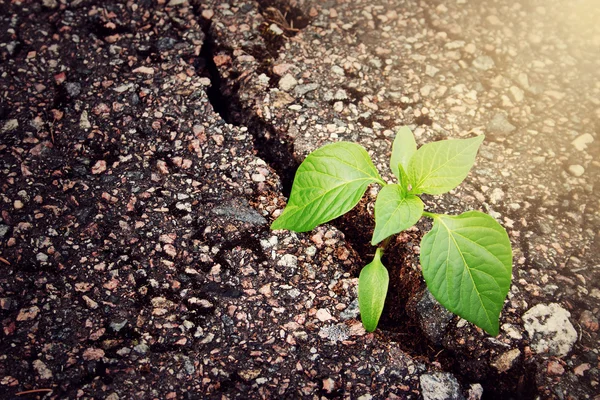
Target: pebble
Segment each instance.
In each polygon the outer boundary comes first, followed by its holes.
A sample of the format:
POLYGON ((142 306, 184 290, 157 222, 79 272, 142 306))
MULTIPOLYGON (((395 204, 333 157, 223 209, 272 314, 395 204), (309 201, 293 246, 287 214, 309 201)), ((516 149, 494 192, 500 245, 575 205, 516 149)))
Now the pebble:
POLYGON ((594 139, 592 135, 588 133, 579 136, 574 140, 570 143, 578 150, 581 151, 586 150, 588 146, 587 145, 593 143, 594 139))
POLYGON ((107 167, 106 161, 102 160, 98 160, 94 165, 92 168, 92 174, 100 174, 106 171, 107 167))
POLYGON ((495 65, 494 61, 491 57, 483 55, 478 57, 473 60, 473 66, 478 69, 481 70, 486 71, 491 69, 495 67, 495 65))
POLYGON ((431 77, 435 77, 435 76, 439 71, 439 69, 434 66, 430 65, 426 65, 425 72, 425 74, 431 77))
POLYGON ((39 307, 36 306, 32 306, 32 307, 21 309, 16 319, 18 321, 27 321, 32 320, 37 317, 40 311, 39 307))
POLYGON ((420 376, 420 381, 422 392, 423 400, 458 400, 463 399, 458 381, 456 379, 452 374, 439 372, 436 372, 431 374, 424 374, 420 376))
POLYGON ((514 364, 521 354, 521 351, 518 349, 512 349, 502 354, 493 360, 490 365, 495 368, 500 372, 505 372, 509 370, 514 364))
POLYGON ((511 86, 509 90, 512 100, 518 103, 523 101, 524 99, 524 91, 518 87, 516 86, 511 86))
POLYGON ((13 207, 17 210, 19 210, 23 208, 24 206, 23 202, 20 200, 15 200, 13 204, 13 207))
POLYGON ((88 348, 84 351, 82 356, 84 360, 89 361, 95 361, 99 360, 103 358, 105 354, 104 350, 97 348, 92 347, 88 348))
POLYGON ((48 368, 44 362, 38 359, 33 362, 33 367, 41 379, 49 379, 53 378, 53 376, 52 371, 48 368))
POLYGON ((289 254, 284 254, 278 262, 277 265, 280 266, 292 268, 296 268, 298 263, 298 259, 296 256, 289 254))
POLYGON ((46 254, 41 252, 36 255, 36 260, 40 262, 47 262, 48 260, 48 255, 46 255, 46 254))
POLYGON ((284 91, 289 91, 294 88, 297 84, 297 82, 295 78, 290 74, 286 74, 280 79, 279 84, 279 88, 284 91))
POLYGON ((88 114, 87 111, 84 110, 81 114, 80 119, 80 125, 79 123, 80 128, 85 129, 89 129, 91 128, 91 124, 88 118, 88 114))
POLYGON ((548 374, 553 375, 563 375, 565 371, 563 366, 558 362, 556 361, 551 361, 548 363, 547 370, 548 374))
POLYGON ((576 165, 570 165, 568 168, 569 173, 574 176, 577 177, 579 177, 583 175, 585 171, 584 167, 578 164, 574 164, 576 165))
POLYGON ((69 95, 73 98, 74 98, 78 97, 81 92, 82 87, 80 83, 72 82, 67 82, 65 85, 66 90, 69 95))
POLYGON ((317 83, 308 83, 310 84, 305 84, 299 85, 294 88, 294 93, 299 96, 304 96, 305 94, 315 90, 319 88, 319 84, 317 83))
POLYGON ((4 125, 3 124, 2 132, 4 133, 11 132, 15 130, 19 127, 19 123, 17 119, 12 119, 7 121, 6 121, 4 125))
POLYGON ((317 319, 322 322, 325 322, 333 319, 333 318, 329 311, 325 309, 318 309, 316 315, 317 319))
POLYGON ((552 303, 550 304, 539 304, 531 308, 523 315, 524 327, 530 336, 532 350, 539 354, 545 353, 561 357, 566 356, 571 350, 577 339, 577 333, 569 319, 570 313, 558 304, 552 303))
POLYGON ((499 135, 504 136, 510 134, 517 128, 509 122, 506 117, 505 113, 497 113, 487 125, 487 129, 490 133, 499 135))

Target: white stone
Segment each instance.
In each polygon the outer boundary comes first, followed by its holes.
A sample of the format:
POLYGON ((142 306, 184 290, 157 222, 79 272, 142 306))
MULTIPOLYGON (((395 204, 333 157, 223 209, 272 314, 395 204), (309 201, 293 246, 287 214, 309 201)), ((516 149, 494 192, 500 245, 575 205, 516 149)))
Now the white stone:
POLYGON ((46 366, 44 362, 38 359, 33 362, 33 367, 41 379, 51 379, 53 376, 52 371, 46 366))
POLYGON ((480 56, 473 60, 473 66, 478 69, 485 71, 489 70, 495 67, 495 64, 492 58, 488 56, 480 56))
POLYGON ((583 175, 585 171, 584 167, 578 164, 574 164, 576 165, 570 165, 568 169, 571 174, 576 177, 579 177, 583 175))
POLYGON ((592 135, 588 133, 581 135, 571 142, 571 143, 577 150, 582 151, 586 149, 588 144, 593 143, 594 139, 592 135))
POLYGON ((509 90, 512 100, 518 103, 524 100, 524 91, 518 87, 516 86, 511 86, 509 90))
POLYGON ((278 261, 277 265, 286 267, 295 268, 297 267, 298 260, 296 256, 290 254, 286 254, 282 256, 282 258, 278 261))
POLYGON ((577 339, 577 333, 570 321, 569 322, 570 313, 559 305, 555 303, 549 304, 539 304, 531 308, 523 315, 524 327, 530 336, 532 350, 539 354, 544 353, 561 357, 566 356, 570 351, 577 339))
POLYGON ((452 374, 439 372, 437 372, 430 374, 424 374, 420 376, 420 381, 422 392, 423 400, 457 400, 462 398, 460 391, 460 387, 457 380, 452 374))
POLYGON ((7 121, 6 122, 2 128, 2 132, 10 132, 18 128, 19 127, 19 123, 17 119, 12 119, 7 121))
POLYGON ((297 84, 297 82, 295 78, 290 74, 286 74, 280 79, 279 84, 279 88, 284 91, 289 91, 294 88, 297 84))
POLYGON ((426 65, 425 74, 431 77, 434 77, 439 71, 440 70, 436 67, 431 65, 426 65))

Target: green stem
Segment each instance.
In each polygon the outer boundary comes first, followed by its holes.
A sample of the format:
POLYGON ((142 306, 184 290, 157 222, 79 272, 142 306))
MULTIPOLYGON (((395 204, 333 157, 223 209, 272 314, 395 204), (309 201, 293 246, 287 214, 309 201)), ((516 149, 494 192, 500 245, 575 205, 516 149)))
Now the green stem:
POLYGON ((383 181, 385 180, 379 179, 378 178, 377 183, 378 183, 383 187, 387 186, 387 182, 383 181))
POLYGON ((378 247, 374 256, 374 260, 380 261, 383 254, 384 249, 380 247, 378 247))
POLYGON ((438 214, 428 212, 424 211, 423 211, 422 215, 426 217, 433 218, 431 219, 436 219, 438 216, 438 214))

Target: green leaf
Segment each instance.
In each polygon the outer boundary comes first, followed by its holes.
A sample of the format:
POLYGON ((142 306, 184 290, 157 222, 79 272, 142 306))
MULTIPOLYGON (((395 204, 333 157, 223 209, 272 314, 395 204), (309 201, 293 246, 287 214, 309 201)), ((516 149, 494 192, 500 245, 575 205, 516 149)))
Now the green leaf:
POLYGON ((398 130, 393 144, 391 157, 390 160, 390 166, 392 171, 397 178, 402 182, 402 177, 398 167, 400 164, 405 171, 408 169, 409 162, 414 153, 417 151, 417 147, 412 131, 406 126, 404 126, 398 130))
POLYGON ((378 247, 373 261, 364 267, 361 272, 359 277, 358 294, 359 307, 362 323, 367 332, 371 332, 375 330, 382 313, 388 288, 389 278, 388 272, 384 265, 381 263, 382 249, 378 247))
POLYGON ((400 232, 412 226, 419 220, 422 215, 424 206, 420 198, 411 194, 406 194, 400 185, 391 184, 382 188, 377 198, 375 205, 375 218, 376 224, 371 244, 375 245, 389 236, 400 232))
POLYGON ((473 164, 480 145, 484 139, 484 134, 476 137, 468 139, 445 140, 426 144, 419 148, 410 160, 407 170, 408 177, 413 187, 411 192, 416 194, 425 193, 435 195, 445 193, 459 185, 466 177, 473 164))
POLYGON ((352 209, 359 201, 369 184, 376 182, 385 185, 365 149, 359 145, 347 142, 338 142, 324 146, 309 154, 297 170, 288 204, 282 214, 273 223, 270 229, 287 229, 299 232, 309 231, 318 225, 329 221, 340 216, 352 209))
POLYGON ((432 230, 423 237, 421 244, 421 263, 425 280, 430 291, 437 300, 450 311, 475 324, 494 336, 498 334, 499 316, 510 286, 512 265, 512 249, 507 233, 501 225, 489 215, 476 211, 470 211, 457 216, 433 215, 434 223, 432 230))

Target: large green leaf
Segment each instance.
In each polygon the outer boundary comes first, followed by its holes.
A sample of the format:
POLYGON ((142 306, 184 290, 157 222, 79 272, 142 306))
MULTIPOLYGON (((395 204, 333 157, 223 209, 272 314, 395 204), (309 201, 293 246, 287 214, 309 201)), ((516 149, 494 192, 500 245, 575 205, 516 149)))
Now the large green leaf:
POLYGON ((400 185, 391 184, 382 188, 377 198, 375 205, 375 221, 376 223, 371 244, 375 245, 389 236, 400 232, 412 226, 419 220, 422 215, 424 206, 420 198, 414 195, 406 194, 400 185))
POLYGON ((358 295, 359 307, 362 323, 365 328, 368 332, 375 331, 383 309, 388 288, 389 278, 388 272, 384 265, 381 263, 382 249, 378 247, 373 261, 364 267, 361 271, 359 278, 358 295))
POLYGON ((270 229, 287 229, 299 232, 309 231, 318 225, 336 218, 352 209, 359 201, 369 184, 376 182, 384 184, 365 149, 359 145, 347 142, 338 142, 324 146, 309 154, 297 170, 288 204, 282 214, 273 223, 270 229))
POLYGON ((457 216, 433 215, 434 223, 432 230, 423 237, 421 244, 421 261, 424 278, 431 293, 447 309, 480 327, 492 335, 498 335, 499 316, 510 286, 512 263, 512 251, 508 235, 502 226, 489 215, 476 211, 470 211, 457 216))
POLYGON ((405 171, 408 169, 409 162, 414 153, 417 151, 417 147, 412 131, 406 125, 399 129, 393 143, 392 152, 390 160, 390 167, 395 176, 402 182, 402 177, 398 167, 400 164, 405 171))
POLYGON ((419 148, 411 158, 406 172, 412 185, 412 194, 426 193, 434 195, 445 193, 459 185, 466 177, 474 162, 478 149, 484 139, 484 134, 470 139, 461 139, 445 140, 426 144, 419 148))

